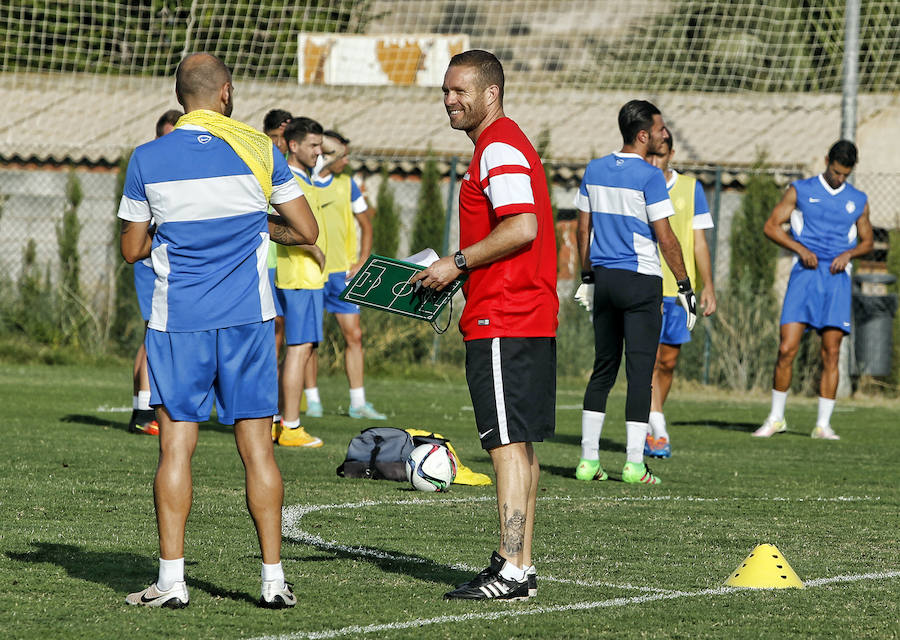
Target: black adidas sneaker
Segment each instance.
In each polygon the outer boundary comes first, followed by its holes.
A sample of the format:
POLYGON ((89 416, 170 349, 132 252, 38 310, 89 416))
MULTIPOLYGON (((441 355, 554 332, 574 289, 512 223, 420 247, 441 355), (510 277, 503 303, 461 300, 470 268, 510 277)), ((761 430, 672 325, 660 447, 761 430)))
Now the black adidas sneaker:
POLYGON ((456 599, 471 600, 492 599, 517 601, 529 599, 529 582, 527 578, 521 582, 505 579, 499 574, 506 560, 495 551, 491 557, 490 566, 481 572, 468 582, 463 584, 451 591, 444 594, 444 598, 449 600, 456 599))

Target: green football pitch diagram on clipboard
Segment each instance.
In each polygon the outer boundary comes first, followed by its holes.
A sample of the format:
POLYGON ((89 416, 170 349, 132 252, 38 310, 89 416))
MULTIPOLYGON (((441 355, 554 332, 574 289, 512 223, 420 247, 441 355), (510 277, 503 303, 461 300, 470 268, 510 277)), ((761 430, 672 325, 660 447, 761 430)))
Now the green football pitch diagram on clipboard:
POLYGON ((408 281, 415 274, 425 268, 418 264, 372 254, 342 292, 340 298, 348 302, 405 316, 433 322, 462 284, 462 280, 454 281, 450 286, 439 292, 421 287, 417 292, 408 281))

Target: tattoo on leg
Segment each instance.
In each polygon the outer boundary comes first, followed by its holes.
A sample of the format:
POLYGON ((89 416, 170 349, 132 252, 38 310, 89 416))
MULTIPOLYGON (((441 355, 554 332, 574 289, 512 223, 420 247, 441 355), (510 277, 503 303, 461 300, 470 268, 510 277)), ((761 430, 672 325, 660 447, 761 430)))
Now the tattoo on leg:
POLYGON ((526 516, 519 510, 513 510, 512 514, 508 514, 509 508, 505 503, 503 507, 505 529, 501 543, 504 549, 507 553, 515 555, 521 552, 523 548, 526 522, 526 516))

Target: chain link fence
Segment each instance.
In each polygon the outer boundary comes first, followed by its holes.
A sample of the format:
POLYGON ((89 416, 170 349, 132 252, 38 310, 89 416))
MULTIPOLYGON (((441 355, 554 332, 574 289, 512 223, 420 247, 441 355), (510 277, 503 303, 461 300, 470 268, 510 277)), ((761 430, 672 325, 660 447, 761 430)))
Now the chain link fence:
MULTIPOLYGON (((118 252, 117 191, 118 169, 44 166, 7 166, 0 170, 0 304, 7 310, 17 302, 23 278, 30 272, 51 288, 61 280, 60 238, 62 217, 67 205, 67 184, 73 175, 80 184, 83 197, 77 208, 79 276, 80 288, 75 299, 69 291, 68 303, 84 310, 99 333, 107 335, 115 322, 114 309, 124 304, 115 297, 129 294, 128 288, 116 290, 116 279, 130 280, 130 266, 124 264, 118 252)), ((766 388, 777 346, 777 319, 793 257, 782 251, 777 263, 772 296, 777 306, 755 319, 744 317, 736 326, 727 316, 727 303, 721 306, 722 313, 702 321, 692 343, 685 347, 679 367, 682 375, 699 381, 743 388, 766 388), (759 352, 759 358, 748 361, 722 351, 742 346, 759 352), (715 334, 734 333, 732 340, 716 343, 715 334)), ((576 311, 570 301, 578 268, 572 200, 578 185, 578 174, 557 170, 552 196, 557 210, 557 235, 561 308, 560 343, 566 372, 576 375, 588 371, 592 362, 592 339, 587 315, 576 311)), ((403 163, 394 158, 367 157, 356 163, 356 177, 373 208, 383 179, 378 167, 390 166, 389 183, 399 218, 397 256, 409 255, 423 248, 410 246, 423 181, 415 163, 403 163)), ((729 282, 731 225, 743 197, 738 171, 709 168, 692 172, 703 180, 717 226, 707 236, 714 259, 714 277, 720 297, 739 283, 729 282)), ((870 195, 873 225, 876 229, 876 251, 856 265, 858 271, 887 271, 888 230, 900 229, 900 212, 882 204, 900 202, 900 175, 870 173, 857 176, 856 184, 870 195)), ((442 162, 441 198, 448 213, 444 246, 432 247, 441 254, 458 245, 456 206, 458 183, 467 158, 454 158, 442 162)), ((804 391, 814 387, 817 350, 814 337, 810 342, 808 357, 797 362, 804 391)), ((426 326, 419 355, 446 358, 451 341, 431 344, 426 326)), ((778 174, 778 182, 784 185, 800 175, 778 174)), ((759 243, 767 243, 760 230, 759 243)), ((133 329, 134 341, 141 333, 133 329)))

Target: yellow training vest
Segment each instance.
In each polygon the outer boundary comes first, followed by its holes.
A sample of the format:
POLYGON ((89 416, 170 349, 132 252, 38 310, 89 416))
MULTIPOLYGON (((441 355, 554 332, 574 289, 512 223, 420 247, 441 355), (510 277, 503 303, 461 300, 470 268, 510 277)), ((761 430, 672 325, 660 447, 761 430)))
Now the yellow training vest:
MULTIPOLYGON (((696 279, 696 270, 694 254, 694 240, 693 227, 695 207, 695 191, 697 179, 676 173, 675 182, 669 190, 669 196, 676 214, 668 218, 672 229, 682 247, 682 254, 687 274, 694 288, 698 286, 696 279)), ((663 258, 661 264, 663 276, 663 297, 676 297, 678 290, 676 278, 663 258)))
POLYGON ((352 211, 351 178, 347 175, 332 176, 331 182, 327 186, 318 185, 321 216, 327 230, 326 265, 326 274, 348 271, 351 265, 355 263, 357 255, 357 233, 356 222, 352 211))
MULTIPOLYGON (((315 259, 305 250, 292 246, 285 246, 277 244, 276 273, 276 287, 283 289, 322 289, 327 278, 327 273, 321 270, 315 259)), ((324 223, 320 210, 320 190, 299 177, 294 175, 302 190, 319 226, 319 233, 316 245, 325 253, 327 245, 327 228, 324 223)))

